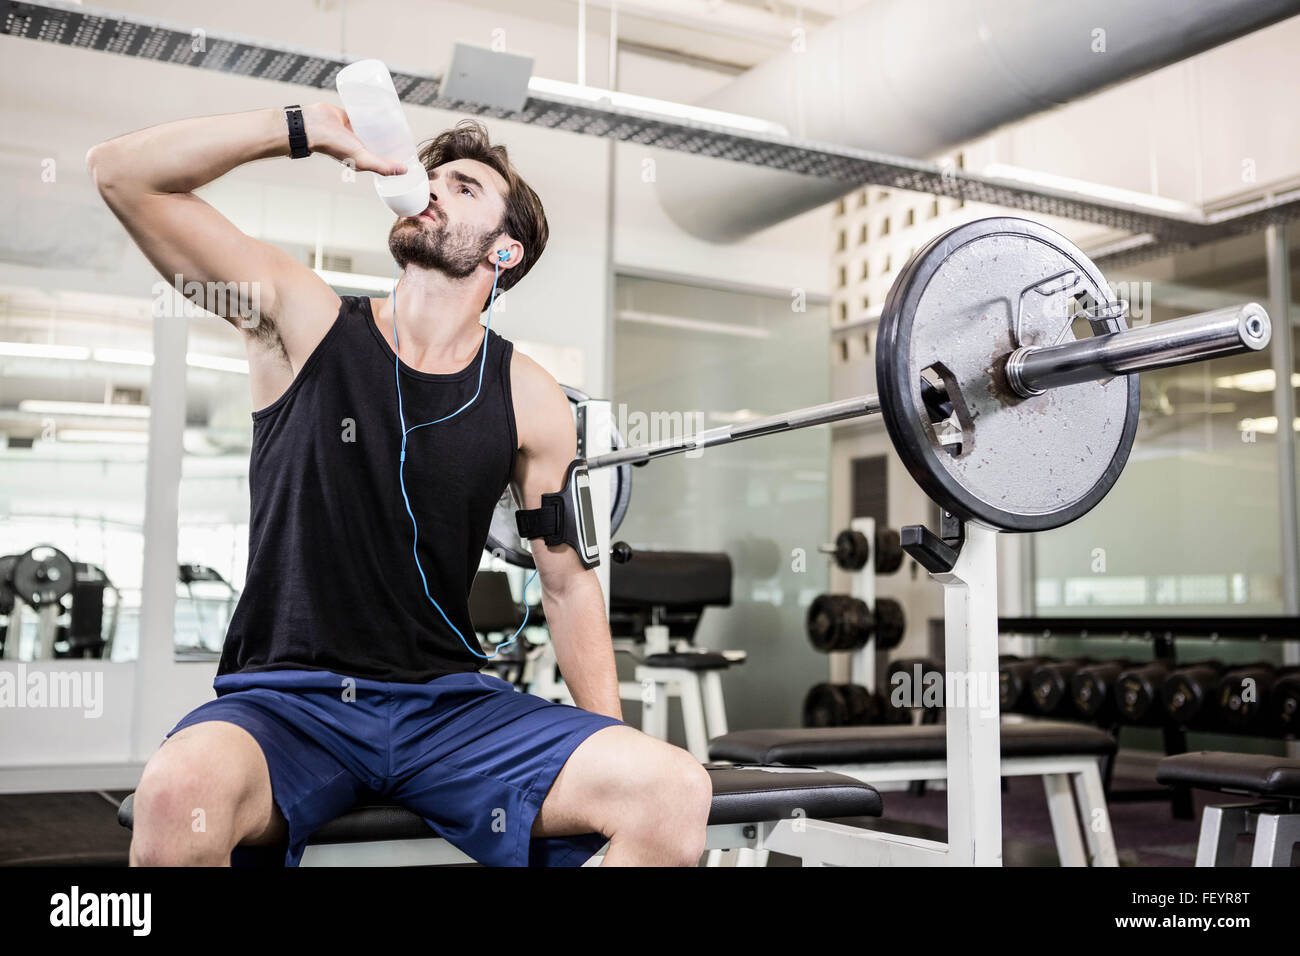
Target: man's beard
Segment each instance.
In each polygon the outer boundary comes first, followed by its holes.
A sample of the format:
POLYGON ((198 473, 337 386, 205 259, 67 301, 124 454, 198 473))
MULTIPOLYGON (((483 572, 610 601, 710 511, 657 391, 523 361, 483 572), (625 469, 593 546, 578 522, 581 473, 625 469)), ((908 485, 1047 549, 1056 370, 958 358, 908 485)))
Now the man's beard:
POLYGON ((471 275, 484 259, 503 230, 501 226, 489 232, 478 233, 463 225, 448 227, 441 217, 436 232, 425 228, 423 221, 416 219, 412 222, 405 219, 398 220, 390 231, 388 247, 395 261, 404 269, 408 264, 440 272, 451 278, 464 279, 471 275))

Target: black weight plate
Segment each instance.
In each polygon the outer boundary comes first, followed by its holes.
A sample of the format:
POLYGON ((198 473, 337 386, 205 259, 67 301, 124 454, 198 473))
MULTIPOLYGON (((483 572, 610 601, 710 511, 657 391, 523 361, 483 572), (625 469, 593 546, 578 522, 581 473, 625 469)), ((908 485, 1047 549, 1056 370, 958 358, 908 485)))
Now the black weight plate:
MULTIPOLYGON (((493 515, 484 550, 516 566, 534 569, 535 563, 527 544, 519 538, 515 521, 516 505, 511 488, 507 487, 498 502, 493 515)), ((615 468, 614 486, 611 499, 610 532, 611 539, 622 523, 630 502, 632 483, 632 465, 626 464, 615 468)), ((573 407, 590 399, 586 393, 566 385, 560 385, 573 407)), ((625 447, 623 437, 611 423, 611 443, 614 451, 625 447)))
POLYGON ((878 527, 875 534, 876 543, 875 552, 875 571, 879 574, 891 574, 895 572, 901 567, 905 554, 902 548, 900 533, 897 529, 878 527))
POLYGON ((846 725, 848 718, 848 706, 839 686, 827 683, 820 683, 813 686, 806 696, 803 707, 803 722, 805 727, 829 727, 846 725))
MULTIPOLYGON (((1140 400, 1137 375, 1067 386, 1023 401, 1010 394, 1001 378, 1000 363, 1011 350, 1015 310, 1022 288, 1068 267, 1080 277, 1074 289, 1024 297, 1021 344, 1049 345, 1070 305, 1061 297, 1086 292, 1102 304, 1112 301, 1102 273, 1066 238, 1038 223, 1014 217, 995 217, 959 225, 935 238, 910 259, 891 288, 880 321, 876 349, 876 371, 883 418, 898 455, 915 480, 937 504, 958 517, 1004 531, 1033 532, 1062 526, 1084 515, 1102 499, 1121 474, 1136 433, 1140 400), (963 441, 956 457, 943 447, 930 416, 937 403, 922 396, 921 371, 941 362, 952 380, 963 441)), ((1107 331, 1121 331, 1121 320, 1107 320, 1107 331)))
POLYGON ((67 555, 53 546, 39 545, 22 554, 15 563, 12 574, 14 594, 33 607, 37 608, 57 602, 72 589, 74 582, 73 564, 67 555))

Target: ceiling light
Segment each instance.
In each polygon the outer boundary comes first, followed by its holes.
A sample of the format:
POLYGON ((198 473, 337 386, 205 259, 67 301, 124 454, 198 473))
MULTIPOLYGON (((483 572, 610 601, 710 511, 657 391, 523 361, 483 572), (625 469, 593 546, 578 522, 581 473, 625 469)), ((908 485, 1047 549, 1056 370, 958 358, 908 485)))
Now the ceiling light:
MULTIPOLYGON (((1261 393, 1273 391, 1276 384, 1276 377, 1274 369, 1261 369, 1251 372, 1217 377, 1213 380, 1215 387, 1219 388, 1261 393)), ((1292 387, 1300 388, 1300 373, 1292 373, 1291 378, 1292 387)))
POLYGON ((983 168, 982 175, 988 178, 1015 181, 1078 194, 1102 200, 1109 203, 1117 203, 1154 210, 1185 217, 1199 218, 1201 214, 1199 208, 1183 202, 1149 194, 1061 176, 1039 170, 1028 169, 995 162, 983 168))
POLYGON ((111 348, 95 348, 91 357, 93 361, 110 364, 121 364, 143 366, 152 366, 155 358, 151 352, 111 348))
POLYGON ((685 329, 690 331, 762 339, 770 338, 771 334, 769 330, 734 324, 629 310, 620 310, 617 314, 617 318, 622 321, 656 325, 685 329))
POLYGON ((14 342, 0 342, 0 355, 18 357, 64 359, 84 360, 90 357, 91 350, 87 348, 78 346, 67 346, 14 342))
POLYGON ((134 431, 107 429, 63 429, 56 432, 55 437, 56 441, 61 442, 128 444, 148 444, 148 433, 143 431, 134 431))
POLYGON ((146 419, 150 416, 149 406, 138 405, 79 402, 72 401, 27 399, 18 402, 18 411, 26 413, 78 416, 111 417, 146 419))
MULTIPOLYGON (((1266 434, 1276 434, 1278 421, 1276 415, 1242 420, 1238 424, 1239 431, 1266 434)), ((1300 431, 1300 418, 1295 418, 1294 423, 1294 430, 1300 431)))
POLYGON ((782 125, 761 118, 630 94, 533 76, 529 83, 530 91, 549 96, 556 96, 585 101, 673 119, 725 128, 735 131, 785 137, 789 136, 789 130, 782 125))
POLYGON ((186 359, 188 366, 220 371, 226 371, 247 374, 249 369, 249 362, 245 359, 240 359, 189 352, 186 359))
POLYGON ((393 287, 393 280, 387 277, 319 269, 312 270, 330 285, 344 288, 357 289, 387 293, 391 292, 393 287))

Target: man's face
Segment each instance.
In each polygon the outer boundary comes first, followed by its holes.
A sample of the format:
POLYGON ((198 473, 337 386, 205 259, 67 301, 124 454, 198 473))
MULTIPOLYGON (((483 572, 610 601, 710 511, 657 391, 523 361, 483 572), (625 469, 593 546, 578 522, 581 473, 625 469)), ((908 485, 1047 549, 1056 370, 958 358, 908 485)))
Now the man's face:
POLYGON ((399 218, 389 233, 389 251, 401 267, 411 264, 441 272, 453 278, 467 278, 483 262, 503 230, 506 181, 489 166, 474 160, 458 159, 436 167, 430 174, 431 201, 428 208, 418 216, 399 218))

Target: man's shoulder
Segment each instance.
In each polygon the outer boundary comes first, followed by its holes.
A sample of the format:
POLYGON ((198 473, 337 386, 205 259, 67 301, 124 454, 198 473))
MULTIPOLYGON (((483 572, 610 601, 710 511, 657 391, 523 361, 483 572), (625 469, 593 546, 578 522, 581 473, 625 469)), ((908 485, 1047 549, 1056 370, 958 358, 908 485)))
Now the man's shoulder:
POLYGON ((537 361, 516 348, 512 356, 510 373, 512 398, 521 448, 537 448, 539 444, 549 445, 573 429, 572 411, 567 397, 553 376, 537 361))

